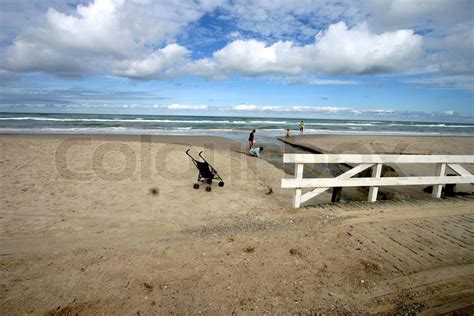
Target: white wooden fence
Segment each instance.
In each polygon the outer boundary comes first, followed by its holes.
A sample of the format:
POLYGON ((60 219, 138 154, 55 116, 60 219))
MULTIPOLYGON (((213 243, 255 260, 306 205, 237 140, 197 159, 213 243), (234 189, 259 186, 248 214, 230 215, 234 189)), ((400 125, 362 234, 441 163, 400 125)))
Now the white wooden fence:
POLYGON ((376 202, 378 187, 383 186, 416 185, 434 185, 432 195, 437 198, 441 197, 442 184, 467 183, 474 183, 474 176, 459 164, 466 163, 474 163, 474 156, 468 155, 368 155, 346 154, 284 154, 283 163, 295 163, 295 179, 282 179, 281 187, 295 189, 293 200, 293 207, 298 208, 301 204, 333 187, 346 187, 369 186, 368 202, 376 202), (394 177, 381 177, 382 164, 420 164, 436 164, 436 174, 432 176, 394 177), (359 164, 348 171, 334 178, 323 178, 309 179, 303 178, 303 170, 304 164, 326 164, 333 163, 359 164), (371 166, 375 166, 372 171, 372 178, 351 178, 371 166), (445 176, 446 166, 453 170, 458 176, 445 176), (302 188, 316 188, 309 192, 302 194, 302 188))

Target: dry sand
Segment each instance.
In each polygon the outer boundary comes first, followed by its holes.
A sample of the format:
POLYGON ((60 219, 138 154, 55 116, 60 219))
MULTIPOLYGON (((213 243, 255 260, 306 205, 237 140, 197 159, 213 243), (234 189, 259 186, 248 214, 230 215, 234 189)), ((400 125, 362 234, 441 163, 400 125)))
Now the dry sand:
MULTIPOLYGON (((471 196, 440 200, 425 199, 408 202, 345 203, 294 210, 290 208, 291 191, 279 189, 280 179, 288 176, 266 161, 240 154, 240 145, 221 138, 200 137, 70 136, 19 136, 0 136, 0 310, 2 314, 81 314, 234 313, 337 313, 418 312, 435 313, 456 311, 473 312, 474 282, 474 205, 471 196), (225 180, 224 188, 213 185, 212 193, 191 188, 198 173, 184 152, 190 146, 194 154, 201 150, 225 180), (269 186, 274 194, 266 194, 269 186)), ((320 197, 327 201, 329 193, 320 197)))

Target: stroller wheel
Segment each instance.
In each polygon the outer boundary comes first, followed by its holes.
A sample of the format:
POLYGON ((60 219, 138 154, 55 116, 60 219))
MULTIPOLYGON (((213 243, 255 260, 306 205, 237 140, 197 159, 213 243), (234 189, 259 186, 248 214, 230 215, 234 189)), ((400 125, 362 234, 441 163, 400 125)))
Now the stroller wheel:
POLYGON ((218 187, 223 187, 224 185, 224 181, 220 181, 218 185, 220 186, 218 187))
POLYGON ((199 184, 198 183, 194 183, 193 188, 195 189, 199 189, 199 184))
POLYGON ((207 186, 206 189, 207 192, 210 192, 212 190, 210 186, 207 186))

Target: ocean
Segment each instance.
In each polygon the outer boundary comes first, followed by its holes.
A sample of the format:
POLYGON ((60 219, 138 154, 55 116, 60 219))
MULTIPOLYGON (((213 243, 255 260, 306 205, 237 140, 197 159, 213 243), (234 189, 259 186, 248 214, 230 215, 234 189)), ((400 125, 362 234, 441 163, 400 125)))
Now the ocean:
MULTIPOLYGON (((130 115, 108 114, 64 114, 0 113, 0 133, 12 133, 19 134, 23 133, 46 134, 124 134, 191 135, 212 135, 228 137, 241 140, 254 128, 263 136, 283 136, 287 127, 297 135, 300 119, 290 118, 235 117, 215 116, 180 116, 158 115, 130 115)), ((397 135, 461 135, 474 136, 474 124, 462 123, 418 122, 369 120, 304 119, 305 129, 304 134, 348 134, 355 135, 374 134, 397 135)))

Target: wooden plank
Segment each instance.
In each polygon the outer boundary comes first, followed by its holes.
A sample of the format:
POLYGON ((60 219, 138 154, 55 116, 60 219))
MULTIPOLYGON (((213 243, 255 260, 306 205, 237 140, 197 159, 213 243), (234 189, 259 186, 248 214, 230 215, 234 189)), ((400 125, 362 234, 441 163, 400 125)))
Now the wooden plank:
MULTIPOLYGON (((347 179, 352 177, 372 166, 374 164, 360 164, 340 175, 335 178, 338 179, 347 179)), ((326 187, 322 188, 317 188, 314 190, 306 193, 301 196, 301 203, 303 203, 316 196, 330 189, 330 187, 326 187)))
MULTIPOLYGON (((375 202, 377 197, 378 191, 378 186, 372 186, 369 188, 368 201, 371 202, 375 202)), ((372 171, 372 177, 375 178, 380 178, 382 170, 382 164, 378 163, 380 164, 376 164, 375 168, 372 171)))
MULTIPOLYGON (((440 198, 441 197, 442 189, 442 184, 438 184, 438 185, 433 186, 432 195, 432 197, 436 198, 440 198)), ((445 162, 440 164, 437 164, 436 171, 436 175, 442 177, 440 176, 445 176, 446 166, 445 162)))
MULTIPOLYGON (((302 189, 300 188, 296 188, 294 194, 293 199, 293 203, 292 203, 294 208, 299 208, 301 204, 301 197, 302 189)), ((303 180, 303 171, 304 165, 302 164, 297 164, 295 167, 295 180, 303 180)))
POLYGON ((346 187, 369 186, 387 186, 410 185, 437 185, 451 183, 474 183, 474 176, 468 176, 464 177, 460 176, 444 176, 440 177, 434 176, 428 176, 424 177, 393 177, 371 178, 355 178, 345 179, 329 178, 307 179, 281 179, 281 188, 297 188, 326 187, 346 187))
POLYGON ((474 163, 474 155, 379 155, 375 154, 371 155, 347 154, 285 154, 283 158, 283 163, 362 163, 438 163, 474 163))
POLYGON ((472 175, 471 173, 459 164, 448 164, 448 165, 453 171, 462 176, 468 176, 472 175))

